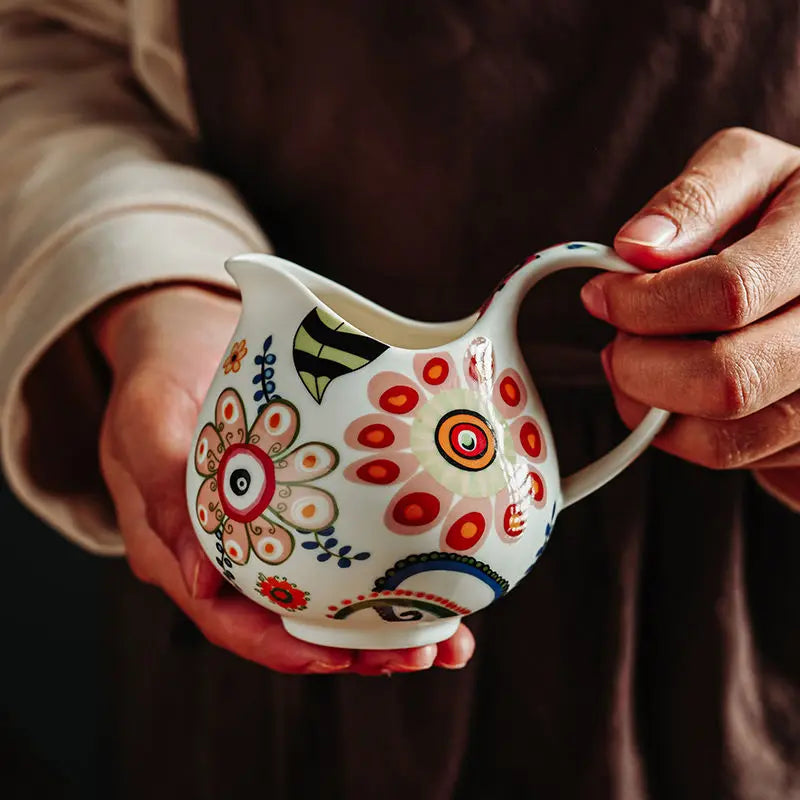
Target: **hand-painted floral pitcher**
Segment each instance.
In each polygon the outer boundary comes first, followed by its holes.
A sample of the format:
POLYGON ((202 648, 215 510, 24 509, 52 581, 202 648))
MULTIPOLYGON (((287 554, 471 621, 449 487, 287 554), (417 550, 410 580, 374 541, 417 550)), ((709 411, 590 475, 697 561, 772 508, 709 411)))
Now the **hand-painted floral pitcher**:
POLYGON ((203 408, 187 473, 188 507, 201 544, 226 578, 246 596, 279 614, 288 632, 309 642, 353 648, 400 648, 438 642, 451 636, 462 618, 509 592, 543 552, 558 513, 612 479, 641 453, 664 424, 668 413, 654 408, 624 442, 601 459, 566 479, 560 477, 549 423, 516 342, 517 313, 524 294, 543 276, 568 267, 587 266, 627 273, 639 272, 603 245, 573 242, 538 253, 510 274, 478 312, 465 319, 441 324, 421 323, 395 315, 330 280, 268 254, 230 259, 227 266, 242 291, 243 310, 228 356, 220 366, 203 408))

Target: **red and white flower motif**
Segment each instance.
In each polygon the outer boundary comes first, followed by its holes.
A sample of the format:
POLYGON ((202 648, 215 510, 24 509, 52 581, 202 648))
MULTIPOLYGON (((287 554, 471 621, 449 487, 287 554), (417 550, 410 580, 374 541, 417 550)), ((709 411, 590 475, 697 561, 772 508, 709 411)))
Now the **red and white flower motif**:
POLYGON ((270 564, 280 564, 290 556, 294 548, 294 537, 283 523, 297 529, 314 531, 326 528, 336 519, 338 512, 333 495, 309 483, 332 472, 338 462, 338 455, 332 447, 319 442, 309 442, 289 450, 299 433, 299 416, 296 408, 284 399, 275 399, 262 410, 252 427, 248 429, 243 401, 235 389, 229 388, 221 393, 216 403, 215 422, 206 424, 199 434, 195 449, 195 468, 205 479, 199 490, 196 502, 197 519, 204 530, 212 534, 221 528, 223 546, 228 557, 237 564, 246 564, 252 550, 260 560, 270 564))
POLYGON ((302 589, 298 588, 296 584, 288 581, 285 577, 281 578, 277 576, 268 577, 259 572, 256 589, 262 596, 266 597, 273 603, 286 610, 293 612, 305 610, 311 595, 302 589))
POLYGON ((350 481, 375 485, 402 484, 389 503, 384 516, 385 526, 401 535, 421 534, 441 524, 441 550, 470 554, 478 550, 492 526, 503 541, 517 542, 525 529, 530 507, 544 507, 546 492, 544 480, 532 464, 546 460, 546 445, 540 428, 532 417, 524 414, 528 395, 519 373, 509 368, 495 376, 494 351, 489 341, 478 337, 468 346, 460 374, 448 352, 416 354, 413 364, 416 381, 396 372, 383 371, 372 378, 368 386, 368 396, 377 413, 367 414, 352 422, 344 436, 351 447, 371 453, 347 467, 344 474, 350 481))

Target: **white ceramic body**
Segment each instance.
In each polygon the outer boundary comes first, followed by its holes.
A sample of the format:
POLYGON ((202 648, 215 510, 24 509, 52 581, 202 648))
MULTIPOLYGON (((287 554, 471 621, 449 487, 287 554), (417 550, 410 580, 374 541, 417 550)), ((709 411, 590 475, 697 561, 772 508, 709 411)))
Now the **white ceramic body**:
POLYGON ((419 323, 393 315, 327 279, 275 257, 256 255, 234 258, 227 267, 241 288, 244 307, 227 358, 215 375, 198 422, 195 451, 186 469, 189 513, 204 551, 241 593, 280 615, 291 634, 316 643, 356 648, 398 648, 440 641, 453 634, 462 616, 481 609, 516 586, 542 554, 559 511, 612 478, 644 449, 666 419, 665 412, 652 412, 640 428, 610 455, 564 482, 559 474, 556 447, 541 403, 516 341, 516 315, 522 297, 539 278, 564 267, 580 265, 635 272, 606 248, 588 243, 569 243, 535 255, 505 280, 480 312, 465 320, 439 324, 419 323), (264 425, 277 432, 294 413, 300 424, 290 446, 283 437, 264 435, 264 425), (392 437, 368 425, 386 422, 396 439, 388 448, 373 446, 392 437), (246 417, 246 424, 226 425, 220 413, 246 417), (315 382, 309 375, 337 370, 342 374, 315 382), (328 338, 330 345, 315 356, 315 344, 328 338), (447 372, 446 388, 431 384, 447 372), (354 342, 343 354, 333 346, 354 342), (296 522, 311 519, 310 533, 296 522))

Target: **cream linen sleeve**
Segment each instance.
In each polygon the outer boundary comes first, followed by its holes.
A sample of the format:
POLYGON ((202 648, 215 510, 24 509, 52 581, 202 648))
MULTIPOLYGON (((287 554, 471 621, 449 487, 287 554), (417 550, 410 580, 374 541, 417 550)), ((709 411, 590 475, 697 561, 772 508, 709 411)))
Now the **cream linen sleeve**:
POLYGON ((26 505, 58 531, 95 553, 122 553, 122 545, 96 463, 97 435, 106 393, 102 371, 77 322, 106 299, 132 287, 173 280, 228 283, 222 262, 236 252, 267 249, 263 235, 226 183, 192 166, 192 136, 167 115, 157 91, 147 96, 136 76, 143 55, 126 43, 141 36, 131 12, 156 9, 150 20, 161 18, 168 3, 107 1, 46 3, 0 0, 0 451, 7 482, 26 505))

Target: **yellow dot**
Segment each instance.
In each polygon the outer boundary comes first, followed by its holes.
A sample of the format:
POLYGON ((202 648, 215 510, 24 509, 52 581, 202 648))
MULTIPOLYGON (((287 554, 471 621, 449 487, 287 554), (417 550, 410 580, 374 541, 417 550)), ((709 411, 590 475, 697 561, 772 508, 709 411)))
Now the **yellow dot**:
POLYGON ((461 530, 461 534, 463 538, 469 539, 474 537, 478 532, 478 527, 472 522, 468 522, 463 523, 461 530))

